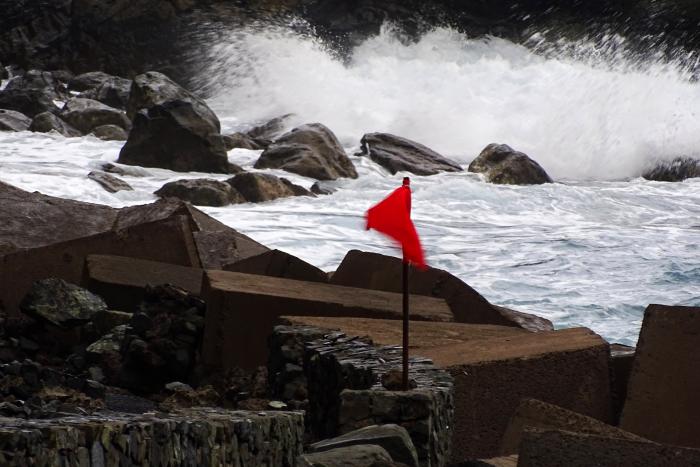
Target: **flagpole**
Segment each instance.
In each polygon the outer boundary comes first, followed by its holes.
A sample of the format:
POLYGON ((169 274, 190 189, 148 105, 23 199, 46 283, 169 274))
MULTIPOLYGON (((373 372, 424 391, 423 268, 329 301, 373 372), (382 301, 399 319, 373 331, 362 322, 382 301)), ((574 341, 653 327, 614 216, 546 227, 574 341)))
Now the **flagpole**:
POLYGON ((403 364, 403 390, 409 390, 408 360, 409 348, 409 302, 408 283, 409 265, 408 261, 404 257, 403 264, 403 278, 402 276, 403 283, 403 352, 402 356, 403 364))

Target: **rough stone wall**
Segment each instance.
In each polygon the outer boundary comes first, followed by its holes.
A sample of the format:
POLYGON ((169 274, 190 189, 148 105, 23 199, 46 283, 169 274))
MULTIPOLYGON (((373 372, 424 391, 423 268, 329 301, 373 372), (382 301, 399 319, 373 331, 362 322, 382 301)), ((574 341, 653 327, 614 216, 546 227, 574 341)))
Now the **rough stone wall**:
POLYGON ((243 467, 272 466, 293 467, 297 456, 302 453, 303 429, 303 414, 293 412, 235 412, 212 409, 192 409, 184 412, 167 415, 108 415, 27 421, 19 419, 0 418, 0 466, 63 466, 86 467, 169 466, 230 466, 243 467))
POLYGON ((451 447, 451 427, 453 415, 453 387, 451 375, 433 365, 431 361, 423 358, 410 358, 410 377, 418 386, 410 391, 388 391, 380 383, 382 374, 401 367, 401 349, 395 346, 375 347, 369 340, 308 326, 278 326, 270 340, 271 359, 278 366, 269 368, 279 394, 305 393, 308 397, 307 428, 315 439, 324 439, 362 427, 379 423, 396 423, 406 428, 415 444, 421 465, 433 467, 446 465, 451 447), (306 390, 299 389, 304 382, 299 377, 298 368, 303 366, 306 390), (298 359, 303 355, 303 362, 298 359))

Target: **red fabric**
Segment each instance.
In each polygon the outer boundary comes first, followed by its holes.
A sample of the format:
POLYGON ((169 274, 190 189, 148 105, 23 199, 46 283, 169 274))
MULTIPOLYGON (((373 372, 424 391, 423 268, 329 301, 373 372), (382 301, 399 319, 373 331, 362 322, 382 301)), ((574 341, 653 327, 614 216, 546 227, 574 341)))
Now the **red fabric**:
POLYGON ((366 214, 366 229, 374 229, 394 239, 403 249, 404 261, 409 261, 419 268, 423 269, 427 268, 421 243, 413 223, 410 218, 411 202, 411 191, 409 187, 404 185, 393 192, 385 199, 368 210, 366 214))

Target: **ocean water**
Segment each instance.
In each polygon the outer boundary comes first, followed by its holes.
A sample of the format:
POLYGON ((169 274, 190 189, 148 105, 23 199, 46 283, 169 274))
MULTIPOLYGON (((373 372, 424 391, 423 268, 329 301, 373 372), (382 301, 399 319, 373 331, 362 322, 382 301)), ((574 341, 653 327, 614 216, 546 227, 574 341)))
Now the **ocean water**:
MULTIPOLYGON (((635 344, 645 307, 651 303, 700 305, 700 178, 677 183, 649 182, 638 175, 656 161, 700 153, 700 90, 686 61, 636 60, 625 54, 624 44, 602 51, 586 43, 560 52, 543 54, 501 39, 475 40, 447 29, 436 29, 413 43, 405 43, 389 27, 356 48, 350 57, 341 60, 316 39, 274 27, 237 31, 212 44, 197 88, 206 89, 225 130, 237 130, 288 112, 296 113, 290 124, 321 121, 336 133, 359 170, 360 178, 327 183, 337 190, 334 195, 201 209, 268 246, 285 250, 328 271, 335 269, 350 248, 400 255, 388 240, 364 229, 363 212, 400 184, 402 173, 392 176, 367 159, 353 156, 364 132, 390 132, 419 141, 466 166, 489 142, 506 143, 536 159, 558 183, 539 186, 496 186, 468 172, 413 178, 413 217, 422 239, 429 264, 452 271, 494 303, 547 317, 558 327, 588 326, 612 342, 635 344)), ((135 169, 125 179, 136 191, 110 194, 85 177, 89 171, 116 160, 122 143, 24 132, 0 134, 0 180, 55 196, 119 206, 152 202, 155 190, 170 180, 203 177, 223 179, 227 176, 198 173, 182 174, 160 169, 135 169)), ((236 149, 228 153, 231 161, 251 170, 260 152, 236 149)), ((267 171, 308 187, 315 181, 275 170, 267 171)))

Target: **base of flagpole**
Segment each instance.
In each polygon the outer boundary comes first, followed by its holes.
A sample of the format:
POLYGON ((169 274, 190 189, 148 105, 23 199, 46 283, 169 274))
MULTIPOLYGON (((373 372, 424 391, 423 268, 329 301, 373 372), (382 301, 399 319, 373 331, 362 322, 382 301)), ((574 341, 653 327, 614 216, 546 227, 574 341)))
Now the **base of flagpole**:
POLYGON ((402 381, 404 390, 409 390, 409 371, 408 367, 409 345, 409 298, 408 283, 409 265, 407 261, 403 261, 403 273, 402 277, 403 285, 403 349, 402 359, 403 367, 402 381))

